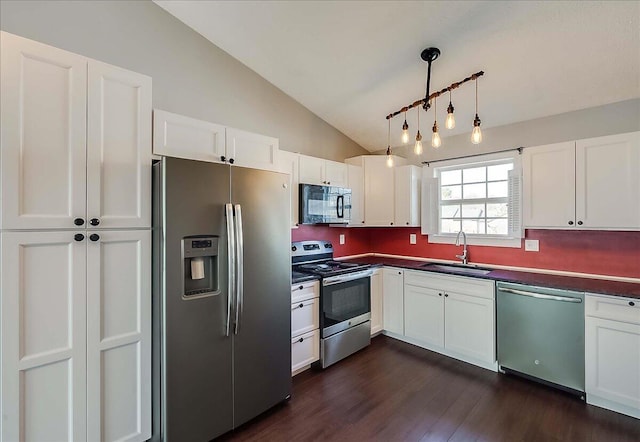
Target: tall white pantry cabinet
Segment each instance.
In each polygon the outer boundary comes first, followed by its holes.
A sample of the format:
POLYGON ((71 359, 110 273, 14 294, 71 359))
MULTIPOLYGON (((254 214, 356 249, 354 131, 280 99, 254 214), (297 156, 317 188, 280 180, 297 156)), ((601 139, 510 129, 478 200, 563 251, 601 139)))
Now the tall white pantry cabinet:
POLYGON ((0 439, 7 442, 31 440, 112 441, 142 441, 151 437, 151 114, 151 78, 3 32, 0 36, 1 67, 0 88, 2 135, 0 161, 1 232, 0 247, 1 370, 0 439))

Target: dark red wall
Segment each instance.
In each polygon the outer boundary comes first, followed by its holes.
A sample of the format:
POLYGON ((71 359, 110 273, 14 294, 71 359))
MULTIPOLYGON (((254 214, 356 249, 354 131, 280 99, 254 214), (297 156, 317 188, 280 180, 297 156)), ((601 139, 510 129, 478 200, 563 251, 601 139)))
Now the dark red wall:
MULTIPOLYGON (((526 238, 539 240, 540 252, 525 252, 523 247, 519 249, 498 247, 476 246, 468 247, 471 262, 597 274, 640 278, 640 232, 578 231, 544 230, 526 230, 526 238)), ((461 252, 461 247, 445 244, 429 244, 426 236, 421 236, 419 228, 339 228, 319 226, 301 226, 297 229, 292 229, 292 240, 322 239, 333 241, 336 257, 374 252, 388 254, 452 260, 456 260, 455 255, 461 252), (409 236, 412 232, 417 235, 417 245, 409 245, 409 236), (345 234, 346 244, 339 246, 339 234, 345 234)))

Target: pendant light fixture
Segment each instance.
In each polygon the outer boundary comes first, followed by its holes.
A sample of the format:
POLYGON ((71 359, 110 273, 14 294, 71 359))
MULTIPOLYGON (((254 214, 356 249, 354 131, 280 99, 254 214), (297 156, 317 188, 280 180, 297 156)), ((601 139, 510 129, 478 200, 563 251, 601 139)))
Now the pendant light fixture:
POLYGON ((407 122, 406 119, 406 110, 405 113, 405 119, 402 128, 402 142, 403 144, 407 144, 409 140, 409 135, 408 131, 409 127, 407 122))
POLYGON ((476 145, 482 143, 482 135, 480 127, 481 121, 478 115, 478 84, 477 79, 475 83, 476 88, 475 103, 475 112, 476 110, 475 117, 473 123, 473 129, 471 137, 471 142, 476 145))
POLYGON ((390 146, 390 120, 389 118, 388 133, 388 145, 386 153, 386 163, 387 167, 392 168, 394 163, 390 146))
POLYGON ((420 155, 423 153, 422 136, 420 132, 420 109, 418 106, 417 110, 417 114, 418 118, 417 123, 418 129, 416 137, 416 141, 414 147, 414 152, 416 155, 420 155))
MULTIPOLYGON (((445 122, 445 128, 450 129, 455 128, 454 108, 451 100, 452 90, 457 88, 470 81, 476 81, 476 110, 471 138, 472 144, 479 144, 482 140, 482 135, 480 127, 481 121, 478 115, 477 107, 478 103, 477 90, 477 79, 485 74, 481 71, 477 72, 436 92, 430 93, 431 68, 432 62, 436 60, 441 54, 440 50, 434 47, 430 47, 423 50, 421 54, 421 59, 427 63, 426 89, 424 98, 416 101, 386 116, 387 121, 402 113, 405 113, 405 120, 403 126, 402 139, 403 143, 408 143, 408 126, 406 119, 406 112, 415 107, 422 107, 426 112, 430 109, 432 99, 435 108, 437 98, 442 94, 449 93, 449 104, 447 108, 447 116, 445 122)), ((437 148, 442 145, 442 140, 439 133, 437 121, 437 116, 435 116, 432 131, 432 147, 437 148)), ((414 152, 419 155, 422 151, 422 137, 418 124, 418 129, 414 148, 414 152)), ((391 156, 390 143, 387 152, 389 159, 391 156)), ((419 111, 418 113, 418 123, 419 121, 419 111)), ((392 163, 392 159, 388 160, 392 163)))
POLYGON ((449 96, 450 100, 449 104, 447 108, 447 115, 445 123, 445 127, 449 130, 455 128, 454 108, 451 101, 451 90, 449 90, 449 96))
POLYGON ((438 131, 437 116, 437 98, 434 98, 434 123, 432 129, 432 139, 431 143, 433 148, 439 148, 441 145, 441 139, 438 131))

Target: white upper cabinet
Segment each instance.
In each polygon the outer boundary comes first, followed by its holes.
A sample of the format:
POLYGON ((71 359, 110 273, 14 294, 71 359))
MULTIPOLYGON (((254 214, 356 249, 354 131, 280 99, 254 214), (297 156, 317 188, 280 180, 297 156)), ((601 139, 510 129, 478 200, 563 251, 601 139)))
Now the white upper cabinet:
POLYGON ((416 227, 420 226, 420 200, 421 178, 421 170, 418 166, 407 165, 394 168, 395 184, 395 207, 394 226, 416 227))
POLYGON ((212 162, 224 162, 238 166, 275 171, 279 170, 278 161, 279 139, 229 127, 157 109, 153 109, 153 153, 157 155, 212 162))
POLYGON ((109 228, 142 228, 151 226, 151 119, 152 81, 150 77, 95 61, 90 61, 88 71, 87 186, 87 221, 90 227, 109 228))
POLYGON ((151 227, 151 78, 121 69, 6 33, 1 33, 2 57, 1 102, 2 144, 0 161, 2 170, 2 229, 37 229, 76 228, 84 226, 114 228, 151 227))
POLYGON ((341 187, 347 187, 348 178, 346 165, 342 163, 304 155, 300 155, 300 183, 314 184, 319 185, 327 185, 341 187))
POLYGON ((3 32, 0 35, 1 74, 0 81, 0 95, 1 147, 0 151, 2 212, 0 228, 9 229, 74 228, 74 218, 86 219, 86 186, 87 58, 3 32))
POLYGON ((153 113, 153 153, 157 155, 213 162, 222 162, 221 158, 225 155, 225 127, 220 125, 172 113, 154 108, 153 113))
POLYGON ((226 154, 229 161, 238 166, 266 170, 270 170, 274 171, 278 170, 277 158, 279 149, 279 139, 232 128, 226 128, 226 154))
POLYGON ((364 180, 362 167, 350 164, 347 164, 347 187, 351 189, 352 193, 351 198, 351 218, 349 224, 351 226, 364 226, 365 222, 364 217, 364 180))
POLYGON ((629 133, 576 141, 576 219, 578 225, 587 228, 628 229, 640 229, 640 132, 629 133))
POLYGON ((529 148, 523 151, 524 205, 524 223, 526 228, 555 228, 633 230, 640 229, 640 132, 630 133, 529 148))
POLYGON ((289 174, 290 178, 289 186, 290 194, 290 201, 291 205, 290 210, 291 226, 295 228, 298 224, 299 213, 298 215, 299 199, 299 154, 281 150, 278 155, 278 171, 280 172, 289 174))

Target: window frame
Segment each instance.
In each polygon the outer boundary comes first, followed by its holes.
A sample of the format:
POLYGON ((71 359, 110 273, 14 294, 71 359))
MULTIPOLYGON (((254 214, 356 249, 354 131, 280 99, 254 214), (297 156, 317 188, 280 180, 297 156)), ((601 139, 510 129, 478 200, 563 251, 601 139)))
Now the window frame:
MULTIPOLYGON (((451 170, 460 170, 478 167, 487 167, 493 165, 513 163, 513 172, 521 175, 522 166, 521 161, 521 156, 517 150, 504 153, 489 154, 476 157, 442 161, 436 166, 425 166, 426 177, 438 178, 437 200, 432 203, 437 207, 429 207, 428 210, 437 210, 437 219, 437 233, 428 233, 428 242, 439 244, 454 244, 458 233, 441 233, 441 210, 443 205, 441 198, 442 186, 439 180, 441 172, 451 170)), ((509 233, 505 235, 489 234, 477 234, 467 233, 467 244, 489 246, 517 248, 521 248, 524 235, 516 236, 509 233)), ((479 203, 486 204, 497 200, 509 203, 510 197, 489 198, 485 192, 485 197, 476 199, 479 203)), ((473 203, 473 199, 466 200, 461 198, 451 202, 454 204, 473 203)), ((489 180, 485 174, 485 180, 481 182, 485 184, 487 191, 489 180)), ((522 206, 522 192, 520 191, 519 205, 522 206)), ((511 219, 509 212, 506 219, 509 226, 511 219)), ((520 230, 522 230, 522 220, 520 214, 520 230)), ((464 217, 460 216, 461 227, 464 217)), ((461 186, 463 186, 463 178, 461 177, 461 186)), ((484 216, 485 220, 493 218, 484 216)), ((495 180, 492 182, 497 182, 505 180, 495 180)), ((506 182, 509 183, 509 177, 506 182)))

